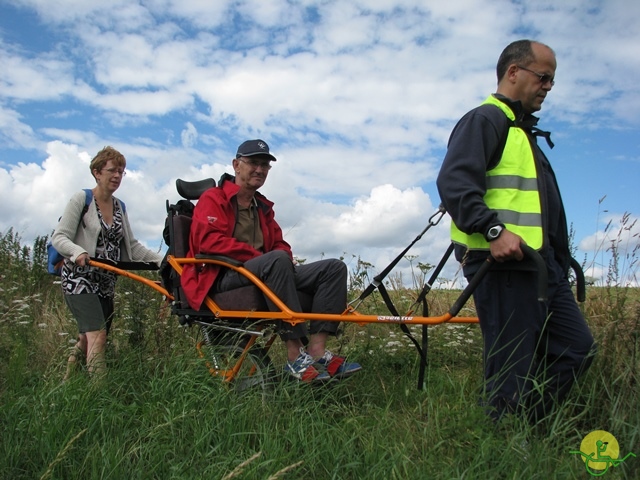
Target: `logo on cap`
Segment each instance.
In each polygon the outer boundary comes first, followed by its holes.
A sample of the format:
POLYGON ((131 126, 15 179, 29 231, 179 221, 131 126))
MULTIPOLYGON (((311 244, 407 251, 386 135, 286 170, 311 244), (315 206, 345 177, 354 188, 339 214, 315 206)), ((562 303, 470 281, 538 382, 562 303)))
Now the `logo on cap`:
POLYGON ((250 156, 259 155, 266 156, 270 158, 270 160, 275 161, 276 159, 269 151, 269 147, 267 143, 259 138, 254 140, 248 140, 244 142, 239 146, 236 154, 236 158, 239 158, 243 156, 249 157, 250 156))

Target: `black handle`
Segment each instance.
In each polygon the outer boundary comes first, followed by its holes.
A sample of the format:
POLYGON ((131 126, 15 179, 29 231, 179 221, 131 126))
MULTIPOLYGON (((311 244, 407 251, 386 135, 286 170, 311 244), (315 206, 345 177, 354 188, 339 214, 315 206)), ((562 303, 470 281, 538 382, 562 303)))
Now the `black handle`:
POLYGON ((449 314, 453 317, 455 317, 466 303, 471 296, 473 292, 487 272, 492 267, 495 260, 490 254, 472 278, 471 280, 449 310, 449 314))
POLYGON ((526 258, 533 260, 536 264, 538 279, 538 284, 537 288, 538 292, 538 302, 546 302, 548 299, 547 293, 548 279, 548 274, 545 260, 542 257, 537 251, 526 245, 521 244, 521 249, 526 258))
MULTIPOLYGON (((473 292, 483 278, 493 265, 495 260, 490 254, 458 298, 450 308, 449 313, 452 317, 456 316, 471 296, 473 292)), ((537 269, 537 283, 538 301, 543 302, 547 302, 547 289, 548 275, 545 261, 539 253, 527 245, 521 244, 521 249, 525 257, 534 261, 537 269)))
POLYGON ((159 270, 159 266, 155 263, 147 262, 140 262, 122 261, 116 262, 112 260, 99 258, 89 258, 91 260, 115 267, 124 270, 132 271, 139 270, 148 270, 152 271, 159 270))
POLYGON ((586 301, 586 285, 584 273, 580 264, 572 257, 570 260, 570 265, 574 272, 576 279, 576 292, 577 300, 582 303, 586 301))

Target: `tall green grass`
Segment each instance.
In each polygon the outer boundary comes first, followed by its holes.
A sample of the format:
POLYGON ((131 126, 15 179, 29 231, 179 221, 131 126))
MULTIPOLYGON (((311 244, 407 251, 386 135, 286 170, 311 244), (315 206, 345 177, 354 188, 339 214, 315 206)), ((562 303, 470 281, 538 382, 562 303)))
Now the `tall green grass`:
MULTIPOLYGON (((531 426, 515 416, 495 427, 477 404, 482 387, 481 337, 477 325, 443 325, 429 328, 429 359, 424 390, 417 390, 418 358, 414 348, 395 325, 344 325, 344 334, 329 347, 362 363, 365 369, 350 379, 320 387, 280 380, 266 397, 257 391, 238 395, 210 376, 195 351, 196 329, 180 327, 158 294, 132 280, 120 279, 117 294, 117 315, 107 351, 108 375, 94 380, 81 371, 62 384, 67 356, 76 334, 75 323, 64 306, 59 286, 44 270, 45 237, 37 239, 33 246, 25 247, 11 229, 0 236, 0 479, 276 479, 471 479, 482 478, 521 479, 590 478, 580 458, 568 452, 579 449, 582 438, 592 430, 609 430, 620 443, 621 457, 630 451, 640 456, 640 358, 640 294, 638 289, 615 284, 589 289, 584 312, 600 346, 595 363, 564 403, 544 425, 531 426)), ((605 474, 605 478, 640 478, 640 458, 631 458, 605 474)), ((456 292, 436 289, 429 294, 432 315, 446 311, 456 292)), ((401 311, 415 298, 416 292, 399 287, 391 278, 388 286, 401 311)), ((384 305, 375 293, 360 310, 385 314, 384 305)), ((359 260, 351 274, 366 283, 371 265, 359 260)), ((272 357, 278 369, 283 365, 283 347, 276 343, 272 357)))

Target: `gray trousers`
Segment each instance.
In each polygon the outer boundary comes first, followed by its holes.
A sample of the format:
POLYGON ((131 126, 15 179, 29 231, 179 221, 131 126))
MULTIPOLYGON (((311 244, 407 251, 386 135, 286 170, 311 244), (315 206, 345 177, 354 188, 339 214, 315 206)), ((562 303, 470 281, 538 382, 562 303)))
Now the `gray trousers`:
MULTIPOLYGON (((342 261, 335 259, 325 259, 307 264, 294 265, 286 252, 277 250, 269 252, 245 262, 244 266, 261 280, 293 311, 302 313, 298 291, 304 292, 312 297, 311 313, 323 313, 338 314, 343 313, 347 305, 347 267, 342 261)), ((253 284, 247 278, 232 270, 228 270, 220 274, 213 287, 217 293, 253 284)), ((307 326, 303 323, 293 326, 286 322, 280 322, 279 331, 282 340, 301 339, 307 335, 307 326)), ((309 333, 313 334, 323 332, 333 335, 337 333, 339 322, 310 322, 309 333)), ((270 311, 278 311, 275 305, 267 299, 267 303, 270 311)))

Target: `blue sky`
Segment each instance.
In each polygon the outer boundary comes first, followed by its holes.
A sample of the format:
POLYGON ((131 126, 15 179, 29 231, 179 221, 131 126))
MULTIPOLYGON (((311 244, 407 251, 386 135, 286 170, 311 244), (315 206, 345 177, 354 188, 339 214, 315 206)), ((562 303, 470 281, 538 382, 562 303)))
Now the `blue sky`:
MULTIPOLYGON (((557 53, 556 84, 540 110, 540 127, 550 131, 557 148, 547 152, 558 176, 569 220, 574 225, 578 261, 587 260, 589 276, 604 278, 610 241, 619 237, 623 255, 637 246, 640 227, 632 224, 639 214, 640 148, 640 3, 625 0, 542 2, 475 0, 443 2, 437 0, 313 1, 256 0, 252 1, 151 0, 147 1, 1 0, 0 9, 0 199, 5 209, 0 219, 0 231, 13 227, 26 241, 51 232, 72 192, 94 184, 88 169, 89 159, 104 145, 113 145, 127 157, 129 172, 117 194, 126 202, 136 235, 151 248, 160 248, 166 198, 176 201, 175 179, 217 178, 228 170, 236 147, 247 138, 266 139, 278 159, 262 192, 276 202, 276 215, 296 255, 310 261, 325 256, 361 257, 381 271, 425 226, 439 203, 435 180, 451 130, 458 119, 496 89, 495 65, 502 48, 515 39, 530 38, 549 44, 557 53)), ((410 251, 423 263, 436 263, 448 243, 448 222, 446 218, 410 251)), ((442 276, 451 280, 460 276, 453 261, 442 276)), ((637 269, 629 262, 622 269, 634 283, 637 269)), ((408 261, 397 269, 408 280, 408 261)))

